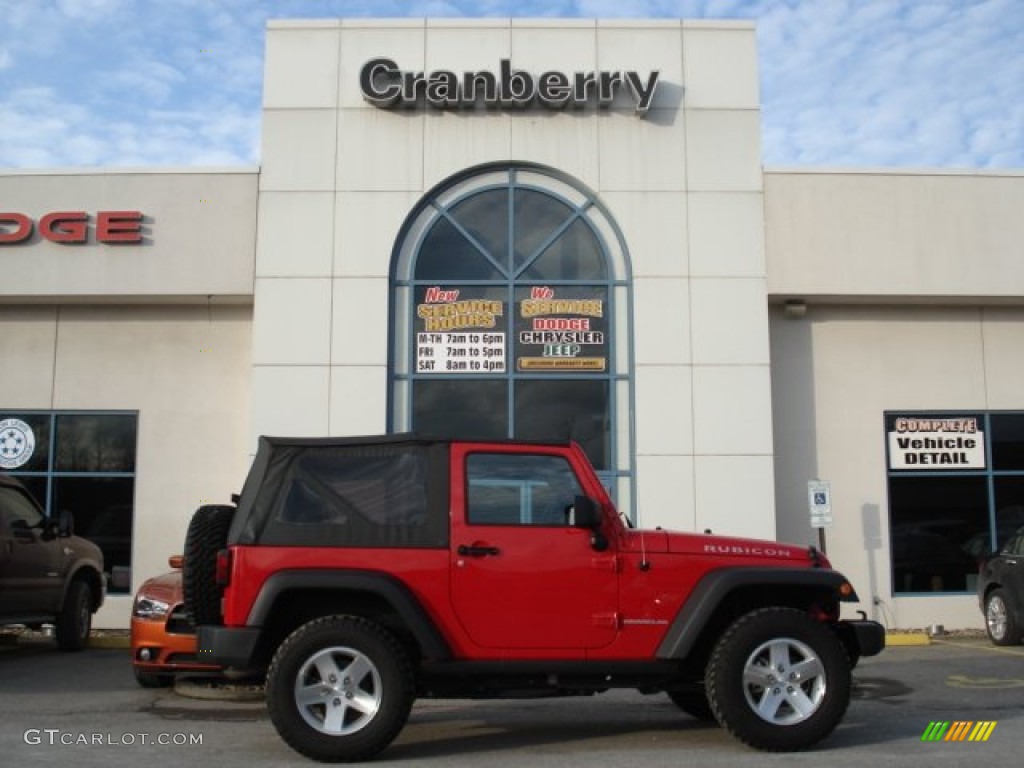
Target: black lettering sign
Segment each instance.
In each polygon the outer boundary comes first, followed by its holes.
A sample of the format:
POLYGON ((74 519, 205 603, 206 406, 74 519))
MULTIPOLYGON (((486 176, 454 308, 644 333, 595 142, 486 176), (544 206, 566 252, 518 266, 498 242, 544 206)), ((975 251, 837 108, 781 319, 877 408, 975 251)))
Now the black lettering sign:
POLYGON ((537 102, 549 109, 561 109, 567 106, 582 107, 592 102, 601 107, 611 106, 618 92, 628 92, 635 104, 636 112, 642 116, 649 110, 653 102, 660 74, 657 70, 650 71, 644 79, 637 71, 607 71, 566 73, 550 70, 537 76, 513 67, 510 59, 500 59, 498 75, 485 71, 468 71, 461 74, 446 70, 427 72, 403 71, 393 59, 378 57, 365 62, 359 74, 360 87, 365 99, 376 107, 414 106, 422 102, 439 109, 472 107, 481 101, 488 107, 523 108, 537 102))

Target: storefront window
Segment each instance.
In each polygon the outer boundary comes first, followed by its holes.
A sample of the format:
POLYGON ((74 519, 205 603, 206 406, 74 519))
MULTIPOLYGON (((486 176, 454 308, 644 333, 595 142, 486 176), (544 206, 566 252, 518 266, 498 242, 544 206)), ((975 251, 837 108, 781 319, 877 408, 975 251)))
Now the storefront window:
POLYGON ((979 558, 1024 529, 1024 414, 992 412, 886 413, 890 526, 894 593, 974 592, 979 558))
POLYGON ((76 534, 95 542, 103 552, 109 592, 129 592, 132 539, 137 429, 137 414, 101 412, 44 412, 0 411, 0 470, 18 478, 36 498, 49 516, 54 517, 64 509, 73 514, 76 534))
POLYGON ((392 268, 393 337, 392 350, 391 429, 444 437, 579 442, 620 504, 627 512, 632 506, 632 459, 631 430, 630 278, 625 245, 609 214, 591 193, 563 175, 534 165, 486 166, 458 176, 432 190, 411 213, 396 244, 392 268))

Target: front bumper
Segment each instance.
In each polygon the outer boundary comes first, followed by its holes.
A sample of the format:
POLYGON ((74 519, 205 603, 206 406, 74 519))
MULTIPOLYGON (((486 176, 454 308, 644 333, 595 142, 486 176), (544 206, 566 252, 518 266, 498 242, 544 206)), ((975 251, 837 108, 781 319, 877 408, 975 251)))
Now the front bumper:
POLYGON ((197 628, 197 659, 203 663, 239 669, 248 669, 252 667, 256 649, 261 633, 261 627, 227 627, 212 625, 202 625, 197 628))
POLYGON ((845 646, 859 657, 873 656, 879 654, 885 647, 885 629, 880 623, 864 619, 839 621, 833 627, 845 646))

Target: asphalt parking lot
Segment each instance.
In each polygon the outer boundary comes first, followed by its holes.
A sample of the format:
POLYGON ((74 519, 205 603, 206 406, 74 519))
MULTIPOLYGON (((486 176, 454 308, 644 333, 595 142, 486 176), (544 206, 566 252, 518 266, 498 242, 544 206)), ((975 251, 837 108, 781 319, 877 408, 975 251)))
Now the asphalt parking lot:
MULTIPOLYGON (((663 697, 620 691, 590 698, 504 701, 428 701, 417 703, 409 723, 397 741, 374 762, 378 765, 520 768, 528 760, 532 768, 715 766, 821 765, 824 760, 829 767, 959 765, 968 760, 989 766, 1018 766, 1024 747, 1024 647, 999 650, 984 640, 949 640, 922 647, 895 647, 861 664, 854 673, 855 695, 843 724, 820 748, 801 754, 764 754, 745 748, 717 727, 688 718, 663 697), (996 722, 986 742, 930 742, 921 740, 930 723, 947 721, 996 722)), ((141 690, 133 680, 126 650, 90 649, 78 654, 61 654, 42 642, 0 647, 0 764, 15 766, 175 766, 205 763, 225 768, 312 764, 280 742, 259 701, 220 701, 181 697, 171 691, 141 690)))

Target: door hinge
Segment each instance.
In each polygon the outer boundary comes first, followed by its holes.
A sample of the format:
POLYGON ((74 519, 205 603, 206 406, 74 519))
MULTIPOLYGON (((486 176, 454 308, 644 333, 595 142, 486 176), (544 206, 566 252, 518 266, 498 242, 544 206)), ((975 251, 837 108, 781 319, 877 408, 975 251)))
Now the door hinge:
POLYGON ((620 572, 620 561, 618 557, 614 555, 612 556, 596 557, 592 558, 592 568, 599 570, 609 570, 615 573, 620 572))

